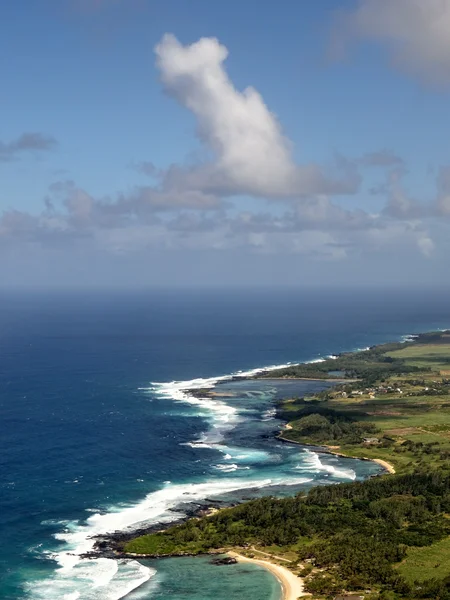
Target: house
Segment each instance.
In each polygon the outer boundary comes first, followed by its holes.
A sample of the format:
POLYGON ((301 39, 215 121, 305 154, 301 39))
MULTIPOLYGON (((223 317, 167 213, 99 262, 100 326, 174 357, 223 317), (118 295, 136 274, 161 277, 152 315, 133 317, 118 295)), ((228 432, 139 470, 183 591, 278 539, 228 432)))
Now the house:
POLYGON ((377 444, 379 443, 379 439, 375 437, 367 437, 369 438, 364 438, 363 441, 366 444, 377 444))
POLYGON ((342 594, 344 595, 339 595, 335 597, 335 600, 364 600, 364 595, 352 594, 342 594))

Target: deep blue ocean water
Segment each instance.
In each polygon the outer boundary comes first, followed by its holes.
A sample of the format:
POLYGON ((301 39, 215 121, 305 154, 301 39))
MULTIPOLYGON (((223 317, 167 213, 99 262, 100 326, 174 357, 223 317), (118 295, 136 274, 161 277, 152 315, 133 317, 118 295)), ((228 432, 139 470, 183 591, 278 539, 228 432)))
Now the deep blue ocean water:
POLYGON ((446 291, 303 291, 262 289, 251 291, 185 291, 125 293, 3 293, 0 297, 0 522, 2 538, 0 549, 0 597, 4 599, 107 600, 150 598, 178 600, 221 600, 253 596, 257 579, 259 600, 277 600, 280 588, 271 575, 253 566, 238 566, 241 572, 208 566, 196 570, 194 559, 122 563, 106 560, 86 562, 71 554, 90 548, 89 535, 135 525, 139 522, 172 519, 179 504, 211 497, 238 499, 264 493, 286 494, 310 486, 366 477, 379 469, 371 463, 335 458, 279 442, 270 435, 279 425, 273 418, 273 401, 275 397, 305 394, 314 390, 315 382, 296 383, 243 381, 219 384, 216 398, 200 401, 182 393, 181 389, 213 384, 220 375, 293 361, 312 360, 345 350, 360 348, 426 330, 450 327, 450 299, 446 291), (219 589, 211 589, 211 568, 219 589))

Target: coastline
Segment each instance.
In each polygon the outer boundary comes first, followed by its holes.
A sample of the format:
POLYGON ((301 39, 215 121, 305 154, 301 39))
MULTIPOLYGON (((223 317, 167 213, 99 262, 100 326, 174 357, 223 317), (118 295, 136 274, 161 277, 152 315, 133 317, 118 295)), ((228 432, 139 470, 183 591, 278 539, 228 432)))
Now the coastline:
MULTIPOLYGON (((269 380, 278 381, 312 381, 325 382, 342 383, 358 381, 355 379, 340 378, 330 377, 306 377, 284 376, 264 376, 257 375, 248 379, 262 380, 271 381, 269 380)), ((309 364, 307 363, 298 363, 297 365, 293 364, 292 366, 298 366, 302 364, 309 364)))
POLYGON ((364 457, 365 460, 372 460, 372 461, 377 463, 383 467, 387 470, 389 474, 395 474, 395 469, 393 465, 386 461, 382 459, 378 459, 376 458, 372 459, 366 458, 364 457))
MULTIPOLYGON (((180 524, 191 518, 196 518, 207 516, 230 506, 223 502, 207 498, 201 502, 194 501, 188 509, 180 503, 179 509, 184 515, 169 523, 157 523, 132 531, 117 531, 95 536, 96 540, 92 550, 81 555, 84 558, 98 558, 102 557, 109 558, 159 558, 159 555, 131 553, 124 552, 123 547, 124 543, 141 536, 162 531, 176 524, 180 524)), ((301 441, 294 440, 284 437, 284 433, 292 429, 291 423, 285 423, 282 429, 271 434, 276 438, 283 442, 311 448, 320 453, 376 463, 383 468, 384 472, 378 475, 395 474, 396 470, 392 464, 381 458, 370 458, 366 456, 353 456, 340 451, 339 446, 316 445, 301 441)), ((218 385, 224 382, 221 377, 210 390, 206 390, 202 387, 197 389, 180 388, 181 393, 199 397, 234 396, 234 393, 228 392, 224 393, 216 391, 218 385)), ((281 377, 279 378, 264 378, 268 380, 272 379, 277 380, 286 379, 331 382, 337 386, 345 381, 351 382, 358 379, 303 378, 295 377, 289 378, 281 377)), ((246 375, 233 376, 229 379, 249 380, 260 379, 250 372, 246 375)), ((170 555, 173 556, 185 556, 185 553, 170 555)), ((272 564, 262 560, 265 566, 272 564)))
POLYGON ((236 559, 239 562, 247 562, 261 566, 269 571, 277 578, 281 585, 282 589, 282 600, 297 600, 297 598, 309 595, 304 590, 304 584, 303 579, 295 575, 292 571, 287 568, 265 560, 246 557, 234 551, 230 551, 226 554, 236 559))
POLYGON ((383 459, 364 457, 366 456, 351 456, 342 452, 338 451, 336 447, 315 445, 300 441, 292 440, 283 436, 284 431, 292 430, 292 426, 288 423, 276 438, 284 442, 308 447, 315 448, 324 454, 330 454, 341 457, 374 462, 381 466, 386 470, 387 474, 395 474, 396 471, 393 465, 387 461, 383 459))
MULTIPOLYGON (((229 381, 259 379, 268 381, 273 380, 303 380, 327 383, 333 387, 346 382, 351 383, 359 380, 354 378, 349 379, 322 377, 261 377, 250 371, 239 375, 233 375, 229 378, 222 377, 214 381, 202 382, 196 387, 192 387, 179 385, 177 391, 184 397, 191 396, 195 398, 202 398, 231 397, 235 395, 230 392, 221 393, 217 388, 221 384, 229 381)), ((287 568, 263 559, 251 559, 236 553, 228 552, 228 554, 243 562, 252 562, 268 570, 280 581, 283 592, 282 600, 297 600, 297 598, 309 595, 304 592, 303 580, 287 568)), ((378 464, 386 474, 395 474, 395 469, 393 465, 382 459, 350 455, 340 451, 339 447, 334 446, 319 446, 289 439, 282 435, 293 427, 287 422, 282 430, 272 434, 282 441, 313 448, 320 452, 357 460, 363 460, 378 464)), ((117 547, 118 537, 122 542, 125 536, 123 532, 116 532, 115 544, 111 544, 111 536, 106 535, 101 537, 93 552, 85 558, 96 558, 109 555, 110 558, 157 558, 161 555, 127 553, 117 547)), ((209 512, 212 507, 207 501, 198 512, 209 512)), ((273 369, 263 369, 261 371, 266 373, 273 369)), ((198 516, 197 510, 189 516, 198 516)), ((183 554, 173 554, 170 556, 187 556, 183 554)), ((136 531, 129 536, 133 539, 136 535, 136 531)), ((376 475, 382 475, 385 473, 381 472, 376 475)), ((149 531, 141 531, 145 534, 149 531)))
MULTIPOLYGON (((205 355, 192 346, 192 334, 190 321, 187 332, 182 331, 177 322, 173 324, 174 340, 165 335, 161 336, 162 342, 167 343, 167 354, 155 355, 155 363, 151 362, 149 368, 145 361, 149 351, 148 343, 140 344, 140 337, 137 341, 130 338, 130 350, 136 352, 136 361, 121 362, 122 366, 128 365, 126 372, 119 369, 110 369, 117 355, 111 352, 106 367, 111 374, 115 372, 123 388, 119 386, 111 391, 111 399, 120 411, 108 419, 108 427, 105 427, 105 415, 103 405, 99 402, 98 409, 92 416, 99 420, 95 421, 100 439, 108 449, 108 438, 118 438, 111 443, 114 470, 106 470, 108 463, 104 458, 108 453, 93 454, 99 462, 98 469, 104 468, 103 475, 113 474, 111 478, 98 479, 98 484, 104 484, 104 487, 97 487, 97 480, 76 481, 75 462, 74 469, 70 469, 71 462, 67 461, 68 473, 73 472, 73 478, 67 478, 67 483, 55 479, 55 487, 61 490, 61 497, 49 493, 46 506, 41 508, 51 510, 50 516, 55 516, 54 523, 38 525, 44 545, 33 550, 30 541, 24 537, 23 547, 29 547, 32 552, 31 561, 42 554, 44 559, 38 564, 42 571, 36 572, 36 579, 45 577, 45 585, 49 586, 49 591, 58 586, 79 588, 82 594, 87 592, 87 587, 91 585, 90 581, 83 582, 83 571, 88 572, 92 582, 104 574, 102 581, 106 580, 105 565, 109 564, 112 573, 114 562, 93 561, 92 567, 86 560, 78 567, 71 568, 70 564, 75 564, 78 553, 86 551, 81 545, 81 541, 88 549, 97 536, 99 528, 107 534, 112 531, 122 531, 122 521, 127 521, 123 528, 132 529, 135 536, 146 522, 142 517, 146 517, 151 512, 150 523, 156 523, 158 529, 162 528, 159 515, 159 506, 166 511, 161 518, 178 513, 177 506, 173 506, 169 493, 174 485, 185 484, 187 489, 191 483, 207 483, 206 468, 213 468, 216 455, 220 461, 227 465, 226 459, 206 448, 207 444, 204 440, 217 421, 220 427, 222 415, 220 400, 221 398, 225 414, 226 405, 237 405, 237 411, 247 403, 265 407, 272 394, 272 388, 279 387, 278 395, 296 395, 297 383, 294 379, 278 381, 279 386, 272 385, 268 379, 260 381, 236 383, 234 387, 230 385, 229 389, 267 390, 266 397, 248 394, 250 400, 226 398, 227 385, 215 385, 216 392, 211 392, 215 402, 201 404, 190 398, 182 405, 183 398, 179 388, 188 391, 190 397, 195 395, 189 390, 190 386, 201 385, 204 378, 217 379, 214 374, 233 373, 236 368, 246 369, 254 365, 269 364, 285 360, 291 357, 311 357, 311 347, 320 349, 331 347, 350 347, 348 340, 362 337, 359 325, 351 320, 347 323, 342 317, 342 310, 338 309, 336 319, 330 318, 329 322, 340 322, 333 337, 328 332, 314 326, 314 321, 311 317, 311 327, 304 336, 298 336, 294 326, 299 322, 301 331, 303 317, 309 326, 310 315, 297 314, 297 320, 287 321, 288 326, 276 331, 280 332, 279 343, 274 345, 272 338, 268 337, 269 349, 266 348, 266 332, 264 327, 250 330, 256 334, 262 333, 262 342, 256 337, 249 337, 249 344, 237 343, 234 335, 222 346, 218 345, 220 352, 205 355), (47 548, 53 549, 56 557, 66 558, 67 568, 62 572, 57 570, 59 565, 54 560, 44 562, 47 548), (173 357, 184 356, 185 348, 177 341, 182 332, 185 337, 188 360, 180 366, 173 357), (172 462, 154 460, 148 461, 148 456, 160 458, 159 447, 164 448, 163 458, 170 456, 172 462), (120 443, 124 436, 118 435, 125 430, 131 443, 122 447, 120 443), (74 518, 68 529, 63 519, 68 516, 74 518), (125 458, 123 466, 114 458, 116 451, 119 458, 125 458), (201 458, 201 463, 198 468, 193 464, 196 458, 201 458), (109 432, 104 440, 100 436, 100 430, 109 432), (165 387, 159 384, 153 385, 153 381, 166 381, 165 387), (130 396, 132 403, 128 397, 128 390, 134 390, 134 396, 130 396), (135 510, 136 519, 129 525, 133 516, 131 509, 135 510), (138 385, 146 386, 140 391, 135 390, 138 385), (83 502, 77 503, 76 495, 80 496, 83 502), (142 503, 148 495, 150 500, 146 504, 142 503), (164 476, 160 475, 160 467, 164 469, 164 476), (129 422, 129 432, 126 428, 125 422, 129 422), (204 415, 200 420, 198 416, 190 416, 199 414, 204 415), (55 533, 59 539, 54 543, 55 533), (178 433, 181 444, 178 448, 178 433), (61 522, 57 522, 56 517, 61 517, 61 522), (171 484, 166 484, 166 480, 172 480, 171 484), (53 505, 56 496, 58 503, 53 505), (205 462, 205 471, 201 469, 205 462), (174 345, 176 352, 171 352, 174 345), (74 517, 79 517, 78 524, 74 517), (86 510, 86 506, 93 507, 86 510), (171 433, 166 436, 166 431, 171 433), (195 383, 198 378, 199 384, 195 383), (169 488, 166 493, 165 487, 169 488)), ((351 469, 357 469, 358 479, 365 477, 365 473, 384 475, 384 468, 373 463, 361 463, 335 458, 321 454, 321 461, 328 466, 333 465, 336 469, 345 466, 351 476, 351 469)), ((118 558, 118 572, 112 579, 111 586, 127 582, 138 581, 142 571, 135 562, 126 562, 118 558), (132 567, 135 572, 132 579, 132 567)), ((372 321, 368 321, 368 326, 364 325, 364 334, 369 341, 375 336, 384 336, 383 331, 392 331, 395 324, 395 330, 403 331, 409 327, 402 322, 408 320, 409 315, 400 313, 402 319, 391 324, 390 320, 386 318, 387 326, 378 328, 378 321, 372 326, 372 321)), ((273 444, 273 439, 282 427, 282 423, 274 420, 273 412, 267 415, 258 410, 258 419, 261 412, 261 421, 269 421, 261 425, 267 433, 267 446, 273 444)), ((244 482, 250 474, 243 469, 235 472, 218 470, 211 471, 214 481, 221 482, 239 476, 244 482)), ((271 586, 275 597, 281 596, 280 586, 260 567, 247 566, 245 570, 254 570, 258 569, 261 580, 267 580, 267 587, 271 586)), ((277 450, 284 455, 296 455, 301 454, 301 446, 283 446, 277 450)), ((336 381, 326 380, 317 381, 310 386, 312 393, 326 385, 335 385, 336 381)), ((271 332, 271 321, 267 319, 275 313, 274 306, 268 305, 268 318, 263 312, 264 320, 263 325, 267 325, 267 332, 271 332)), ((103 338, 99 337, 99 360, 106 360, 101 351, 109 350, 109 345, 104 345, 103 338)), ((233 416, 230 409, 231 421, 228 429, 225 428, 225 442, 234 436, 234 432, 228 433, 234 425, 233 416)), ((308 468, 313 473, 314 460, 319 465, 317 456, 310 456, 306 453, 308 468)), ((90 447, 84 448, 80 438, 80 450, 77 450, 79 458, 83 462, 83 451, 90 457, 90 447)), ((246 492, 239 492, 230 496, 240 502, 248 501, 246 492)), ((130 351, 126 345, 128 339, 125 335, 123 341, 119 337, 120 349, 124 349, 126 359, 130 351)), ((383 457, 384 451, 360 449, 368 455, 383 457)), ((281 479, 280 471, 283 463, 278 467, 275 462, 270 467, 273 474, 281 479)), ((206 498, 211 497, 213 491, 208 488, 207 492, 201 496, 198 502, 209 504, 206 498)), ((22 547, 22 541, 12 527, 13 539, 17 539, 18 547, 22 547)), ((194 565, 192 572, 201 571, 204 558, 200 559, 198 567, 194 565)), ((146 565, 153 564, 156 571, 160 570, 158 562, 141 561, 146 565)), ((242 436, 242 446, 249 446, 249 438, 242 436)), ((322 483, 335 482, 334 476, 327 482, 329 475, 325 475, 322 483)), ((286 565, 274 559, 255 554, 255 557, 274 561, 286 565)), ((263 462, 263 455, 259 456, 255 455, 255 463, 263 462)), ((90 357, 81 354, 86 360, 87 369, 90 367, 90 357)), ((257 470, 258 477, 264 477, 266 470, 257 470)), ((402 471, 400 463, 392 461, 398 471, 402 471)), ((91 404, 88 399, 86 407, 91 417, 91 404)), ((55 346, 55 351, 64 348, 65 341, 59 346, 55 346)), ((260 443, 263 448, 265 435, 260 435, 260 443)), ((211 339, 206 339, 206 345, 217 343, 211 339)), ((302 382, 298 380, 299 388, 307 389, 306 382, 302 388, 302 382)), ((80 406, 79 416, 84 418, 83 407, 80 406)), ((258 495, 264 495, 269 492, 262 488, 258 495)), ((77 380, 73 379, 73 389, 75 395, 77 380)), ((161 561, 161 572, 165 570, 165 561, 161 561)), ((277 328, 280 316, 273 318, 277 328)), ((112 383, 105 377, 105 388, 112 383)), ((217 572, 217 581, 221 578, 221 568, 217 572)), ((30 582, 34 582, 34 574, 30 571, 30 582)), ((380 481, 386 478, 386 483, 392 482, 386 476, 382 476, 380 481)), ((370 303, 366 308, 368 312, 373 312, 370 303)), ((118 557, 114 554, 110 554, 111 561, 118 557)), ((122 324, 118 322, 118 331, 122 331, 122 324)), ((86 379, 88 390, 92 387, 90 382, 86 379)), ((175 569, 182 561, 174 561, 175 569)), ((299 572, 298 568, 291 565, 295 573, 299 572)), ((245 319, 249 315, 244 311, 242 315, 245 319)), ((5 555, 12 552, 5 547, 5 555)), ((113 321, 109 331, 114 332, 113 321)), ((230 569, 230 578, 232 578, 234 569, 230 569)), ((19 494, 21 488, 17 485, 18 492, 10 492, 19 494)), ((247 421, 247 415, 243 415, 242 420, 247 421)), ((341 474, 340 481, 347 481, 341 474)), ((97 466, 92 463, 91 467, 97 470, 97 466)), ((152 584, 142 588, 153 588, 152 584)), ((184 319, 184 313, 180 311, 180 315, 184 319)), ((297 476, 299 472, 293 472, 293 476, 297 476)), ((320 471, 316 477, 322 478, 320 471)), ((92 412, 95 407, 92 399, 92 412)), ((289 437, 290 431, 283 434, 289 437)), ((284 494, 285 490, 281 488, 280 493, 284 494)), ((219 344, 225 341, 219 338, 219 344)), ((111 343, 116 341, 111 336, 111 343)), ((75 348, 79 347, 76 339, 75 348)), ((36 408, 41 408, 36 401, 36 408)), ((139 561, 140 555, 134 557, 139 561)), ((274 491, 278 496, 278 488, 274 491)), ((226 423, 225 415, 222 422, 226 423)), ((384 313, 380 311, 384 320, 384 313)), ((242 550, 243 554, 250 554, 242 550)), ((334 301, 331 295, 329 300, 334 301)), ((36 514, 30 513, 34 518, 36 514)))

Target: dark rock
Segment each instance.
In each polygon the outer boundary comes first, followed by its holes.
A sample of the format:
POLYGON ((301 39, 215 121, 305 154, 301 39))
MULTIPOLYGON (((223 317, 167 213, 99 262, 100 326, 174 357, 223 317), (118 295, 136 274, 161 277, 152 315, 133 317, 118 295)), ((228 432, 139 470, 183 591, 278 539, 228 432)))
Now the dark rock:
POLYGON ((216 565, 228 565, 237 564, 238 561, 235 558, 227 556, 228 557, 215 558, 211 560, 211 564, 216 565))

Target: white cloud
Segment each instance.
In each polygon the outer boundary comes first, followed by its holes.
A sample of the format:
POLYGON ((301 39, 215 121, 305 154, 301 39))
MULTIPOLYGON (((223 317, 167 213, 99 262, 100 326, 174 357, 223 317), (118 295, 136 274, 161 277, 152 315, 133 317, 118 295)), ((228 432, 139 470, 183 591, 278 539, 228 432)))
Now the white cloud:
POLYGON ((212 191, 230 195, 246 193, 266 197, 281 197, 317 193, 345 193, 357 190, 359 178, 353 169, 342 168, 340 175, 336 180, 329 179, 317 165, 299 166, 293 160, 291 143, 284 135, 276 117, 266 106, 261 96, 254 88, 250 87, 241 92, 236 89, 227 74, 223 65, 229 51, 214 38, 203 38, 193 44, 184 46, 172 35, 166 34, 156 47, 157 65, 161 73, 161 78, 168 92, 175 96, 179 102, 193 113, 197 120, 199 136, 213 155, 211 162, 189 169, 174 167, 167 172, 164 185, 174 188, 187 188, 212 191))
POLYGON ((354 11, 344 14, 343 18, 337 21, 336 30, 336 37, 341 41, 358 38, 373 40, 387 44, 396 65, 418 75, 428 81, 446 84, 450 83, 450 0, 359 0, 354 11))
POLYGON ((418 221, 403 221, 380 215, 371 215, 361 210, 348 210, 334 204, 325 196, 289 206, 285 212, 277 215, 259 212, 233 212, 224 207, 220 210, 193 210, 175 202, 177 210, 155 215, 154 199, 140 196, 125 198, 120 196, 116 201, 96 199, 70 181, 54 183, 42 211, 37 216, 13 210, 0 215, 0 246, 31 244, 33 248, 64 247, 69 250, 86 244, 111 254, 128 254, 166 248, 174 251, 195 250, 207 251, 215 250, 272 255, 285 255, 293 254, 320 260, 344 260, 351 256, 387 252, 407 247, 429 258, 434 250, 434 242, 418 221))
POLYGON ((398 219, 416 219, 426 215, 426 207, 420 204, 408 195, 402 184, 402 178, 405 173, 404 169, 395 169, 387 174, 387 184, 382 188, 387 194, 387 203, 384 209, 385 214, 398 219))
POLYGON ((424 235, 418 238, 418 246, 423 255, 427 257, 431 257, 435 250, 435 244, 431 238, 426 234, 424 234, 424 235))
MULTIPOLYGON (((183 256, 187 252, 198 252, 207 257, 214 251, 251 255, 295 256, 299 263, 311 260, 349 262, 359 257, 370 260, 379 255, 387 265, 396 256, 429 257, 440 249, 442 241, 436 233, 436 216, 450 215, 450 169, 442 169, 439 174, 437 199, 427 207, 410 198, 401 184, 405 169, 401 158, 386 149, 368 153, 352 161, 337 156, 334 178, 317 165, 301 166, 294 161, 290 141, 285 137, 277 120, 256 90, 248 88, 242 92, 235 88, 223 67, 228 51, 216 39, 206 38, 185 47, 172 36, 166 35, 156 49, 157 61, 165 88, 196 116, 200 138, 209 152, 209 162, 187 168, 176 164, 163 172, 149 162, 137 164, 137 169, 154 179, 154 185, 135 187, 115 196, 96 198, 70 180, 57 182, 50 187, 41 215, 10 211, 0 215, 0 244, 2 251, 17 244, 34 250, 80 249, 110 255, 154 254, 161 250, 183 256), (386 207, 377 214, 370 214, 368 210, 348 208, 349 203, 339 203, 333 195, 357 190, 359 183, 358 166, 388 169, 386 182, 381 189, 387 200, 386 207), (270 199, 281 198, 285 203, 262 210, 253 202, 246 213, 223 197, 241 194, 270 199), (430 219, 430 233, 420 223, 425 217, 430 219)), ((39 136, 23 136, 14 142, 0 147, 0 155, 47 148, 50 141, 39 136)), ((368 0, 360 3, 360 12, 372 4, 368 0)), ((384 0, 379 0, 382 10, 390 10, 384 0)), ((404 3, 392 0, 397 9, 404 3)))

